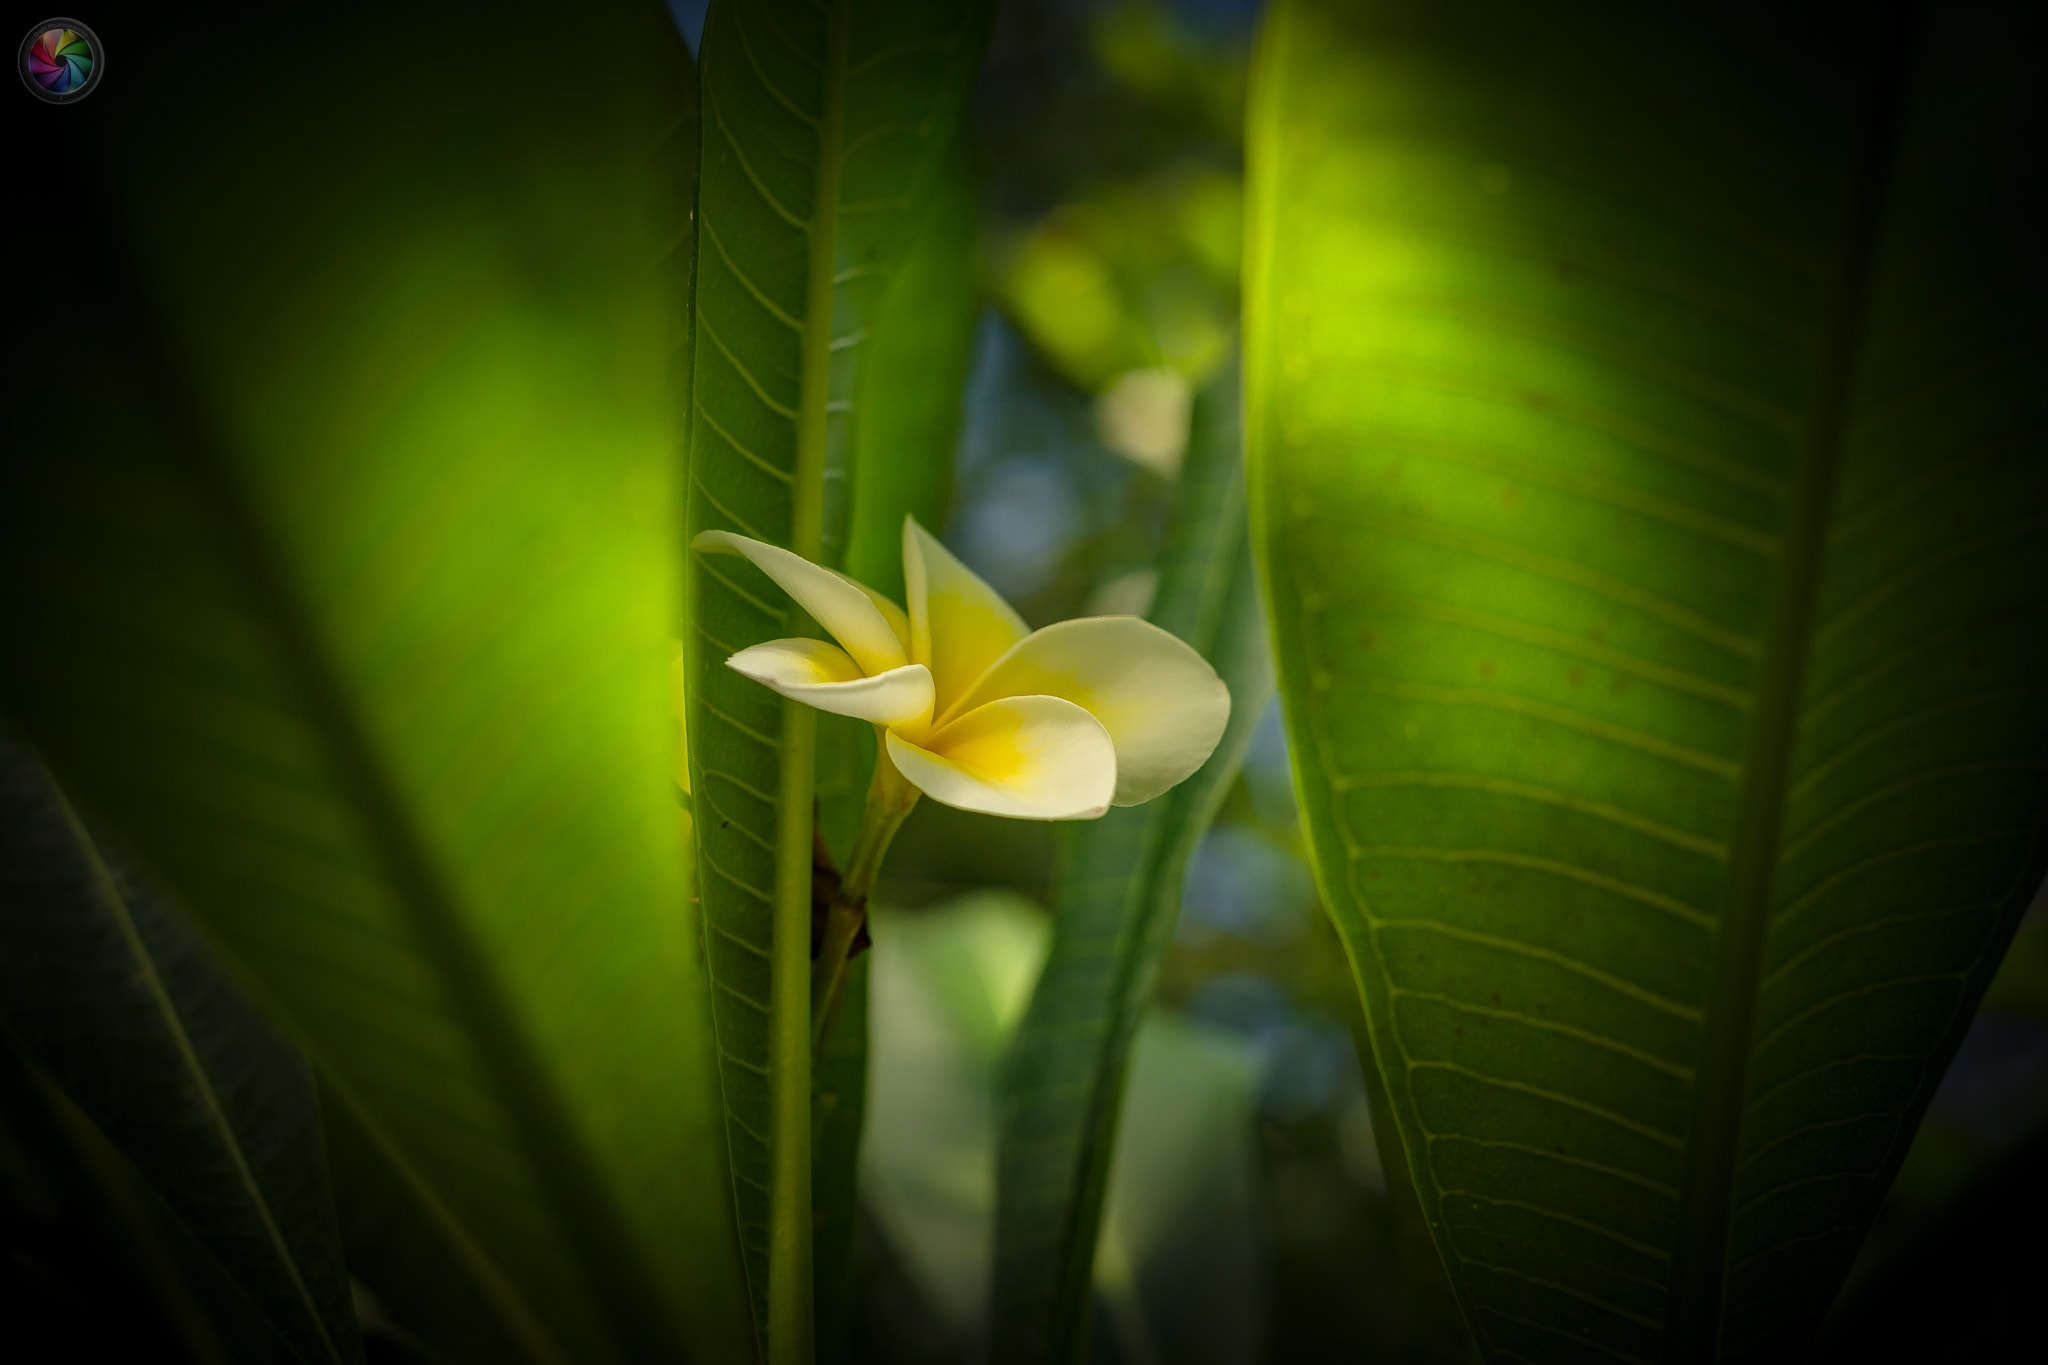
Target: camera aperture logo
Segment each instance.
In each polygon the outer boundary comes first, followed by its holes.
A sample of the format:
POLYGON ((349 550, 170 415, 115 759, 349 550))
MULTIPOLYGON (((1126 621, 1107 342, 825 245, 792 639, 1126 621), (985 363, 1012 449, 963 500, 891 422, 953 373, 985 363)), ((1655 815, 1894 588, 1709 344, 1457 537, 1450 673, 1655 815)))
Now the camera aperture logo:
POLYGON ((52 103, 73 103, 87 96, 98 84, 104 72, 104 49, 98 37, 88 26, 71 18, 54 18, 35 25, 23 39, 19 47, 17 65, 26 88, 39 98, 52 103))

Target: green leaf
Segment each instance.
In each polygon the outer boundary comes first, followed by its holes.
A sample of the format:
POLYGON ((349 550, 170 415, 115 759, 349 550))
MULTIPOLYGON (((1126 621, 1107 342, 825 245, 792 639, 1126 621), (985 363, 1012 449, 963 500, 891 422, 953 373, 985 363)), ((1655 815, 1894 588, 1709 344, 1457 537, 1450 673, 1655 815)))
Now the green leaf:
MULTIPOLYGON (((851 1, 735 0, 710 13, 701 50, 704 109, 688 536, 720 528, 786 547, 821 564, 844 562, 852 486, 850 413, 869 327, 906 241, 913 239, 982 48, 989 6, 969 0, 854 6, 851 1)), ((814 630, 764 577, 734 558, 691 557, 688 727, 700 878, 735 1201, 756 1320, 773 1360, 807 1359, 812 1349, 808 938, 817 730, 814 714, 723 668, 730 653, 771 638, 814 630)))
POLYGON ((92 831, 29 754, 1 735, 0 739, 0 1022, 124 1154, 255 1304, 297 1358, 306 1362, 360 1362, 362 1356, 325 1169, 318 1107, 311 1075, 297 1051, 270 1027, 174 910, 140 884, 127 864, 92 831))
POLYGON ((907 513, 936 533, 945 527, 951 504, 954 455, 982 299, 977 280, 979 175, 965 125, 958 128, 941 162, 927 217, 879 303, 865 347, 853 422, 858 467, 845 572, 895 600, 903 602, 902 525, 907 513))
POLYGON ((352 1278, 372 1290, 386 1317, 448 1361, 532 1361, 547 1365, 568 1365, 571 1359, 504 1269, 422 1175, 329 1075, 321 1093, 329 1182, 341 1216, 343 1247, 352 1278))
POLYGON ((1373 1061, 1370 1034, 1354 1003, 1352 1030, 1361 1070, 1375 1146, 1385 1180, 1388 1212, 1396 1240, 1399 1268, 1415 1343, 1408 1356, 1415 1364, 1465 1362, 1475 1359, 1475 1346, 1436 1248, 1400 1140, 1383 1076, 1373 1061))
POLYGON ((1418 1193, 1469 1319, 1489 1359, 1698 1361, 1797 1357, 1836 1289, 2043 868, 2048 758, 2044 417, 2043 97, 2019 4, 1940 8, 1910 28, 1888 9, 1848 25, 1800 12, 1494 4, 1448 9, 1288 2, 1270 13, 1254 83, 1247 373, 1253 524, 1278 646, 1281 688, 1319 880, 1344 937, 1418 1193))
POLYGON ((848 964, 838 1014, 828 1035, 814 1084, 818 1093, 813 1153, 814 1277, 817 1358, 828 1365, 853 1358, 853 1325, 858 1308, 854 1259, 860 1215, 859 1160, 866 1110, 870 1032, 868 1016, 871 954, 865 953, 848 964))
POLYGON ((1179 787, 1144 806, 1114 809, 1099 820, 1063 827, 1051 952, 1004 1066, 998 1156, 998 1201, 991 1337, 996 1362, 1079 1361, 1085 1353, 1095 1251, 1130 1048, 1179 914, 1187 863, 1237 776, 1253 727, 1272 694, 1272 673, 1246 536, 1237 366, 1232 365, 1198 398, 1178 505, 1162 559, 1159 591, 1149 619, 1201 650, 1229 685, 1232 703, 1229 727, 1207 763, 1179 787))
POLYGON ((33 224, 39 260, 92 259, 92 270, 32 278, 40 344, 16 371, 17 447, 0 484, 1 704, 160 886, 181 901, 308 1049, 322 1073, 534 1316, 516 1328, 527 1359, 732 1358, 745 1353, 744 1291, 729 1239, 706 1005, 686 916, 685 860, 673 799, 670 646, 683 567, 673 517, 681 420, 673 364, 687 261, 694 97, 687 54, 659 6, 618 5, 578 19, 609 38, 602 81, 564 80, 561 16, 542 7, 467 4, 413 17, 398 43, 381 17, 323 12, 152 15, 127 31, 132 72, 18 154, 52 158, 51 211, 33 224), (218 33, 262 31, 266 58, 218 83, 218 33))
MULTIPOLYGON (((975 281, 978 177, 964 125, 957 127, 942 161, 927 215, 879 303, 864 346, 853 416, 857 468, 845 572, 895 600, 903 601, 902 532, 906 514, 935 530, 944 526, 950 502, 954 452, 981 298, 975 281)), ((818 1355, 827 1361, 841 1358, 851 1343, 854 1244, 860 1216, 857 1180, 867 1056, 867 962, 852 963, 815 1090, 834 1096, 817 1126, 814 1150, 814 1254, 818 1355)), ((847 718, 821 717, 818 780, 819 823, 842 866, 860 825, 875 749, 871 726, 847 718)))
POLYGON ((129 1160, 49 1075, 10 1031, 0 1027, 0 1217, 9 1247, 9 1264, 0 1285, 17 1340, 62 1343, 72 1359, 189 1360, 194 1365, 282 1365, 297 1359, 249 1296, 129 1160))

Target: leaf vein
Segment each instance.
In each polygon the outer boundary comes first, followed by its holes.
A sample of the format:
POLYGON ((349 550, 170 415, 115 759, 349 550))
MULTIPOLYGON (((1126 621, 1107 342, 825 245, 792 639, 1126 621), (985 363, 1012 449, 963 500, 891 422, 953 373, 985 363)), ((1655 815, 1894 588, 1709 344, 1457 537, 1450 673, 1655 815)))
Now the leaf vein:
POLYGON ((1602 1162, 1554 1151, 1529 1144, 1453 1133, 1433 1134, 1425 1132, 1426 1143, 1431 1147, 1440 1142, 1460 1142, 1480 1147, 1515 1151, 1560 1164, 1570 1165, 1627 1182, 1676 1202, 1679 1197, 1678 1188, 1636 1173, 1602 1162))
POLYGON ((1584 1113, 1612 1124, 1645 1139, 1675 1151, 1682 1150, 1685 1144, 1682 1136, 1670 1133, 1573 1096, 1525 1082, 1492 1076, 1461 1064, 1445 1061, 1404 1059, 1409 1071, 1442 1070, 1487 1085, 1524 1094, 1584 1113))
POLYGON ((772 193, 748 159, 739 141, 723 118, 721 103, 715 95, 715 82, 707 80, 700 85, 706 104, 711 108, 715 124, 733 153, 735 161, 750 184, 772 212, 796 229, 807 234, 811 231, 810 221, 793 213, 772 193))
POLYGON ((1995 910, 2000 903, 1996 901, 1981 901, 1929 910, 1899 913, 1861 922, 1817 940, 1765 976, 1760 983, 1761 991, 1768 992, 1785 976, 1813 957, 1843 942, 1896 925, 1968 913, 1995 910))
POLYGON ((1458 626, 1593 662, 1747 712, 1752 701, 1745 690, 1562 632, 1477 611, 1456 604, 1411 598, 1375 597, 1360 603, 1370 609, 1458 626))
POLYGON ((745 270, 736 262, 723 244, 712 223, 709 213, 704 213, 701 218, 706 235, 728 269, 744 288, 772 317, 800 335, 803 330, 803 324, 770 299, 752 280, 745 270))
POLYGON ((1849 879, 1883 865, 1927 853, 2008 839, 2028 837, 2034 832, 2027 829, 2007 829, 1980 834, 1953 836, 1890 849, 1861 858, 1839 869, 1797 897, 1774 916, 1771 929, 1774 934, 1796 916, 1849 879))
POLYGON ((1478 1260, 1461 1254, 1460 1259, 1465 1266, 1511 1276, 1537 1287, 1564 1294, 1633 1324, 1655 1330, 1662 1326, 1662 1320, 1652 1318, 1630 1311, 1587 1292, 1506 1266, 1478 1260))
POLYGON ((1616 725, 1567 708, 1495 689, 1483 688, 1453 688, 1366 675, 1347 679, 1347 685, 1357 685, 1373 693, 1452 708, 1465 707, 1497 710, 1555 724, 1608 742, 1733 781, 1739 774, 1739 764, 1723 757, 1698 751, 1632 728, 1616 725))
POLYGON ((818 117, 803 110, 775 84, 762 67, 752 46, 750 36, 742 19, 744 8, 736 5, 732 10, 732 23, 748 63, 763 88, 794 117, 807 126, 815 128, 821 123, 818 117))
POLYGON ((845 74, 849 81, 893 60, 919 52, 933 52, 950 53, 960 45, 960 34, 956 33, 942 39, 914 40, 894 45, 876 52, 848 66, 845 74))
POLYGON ((1743 659, 1756 660, 1761 652, 1757 638, 1729 629, 1674 601, 1573 562, 1527 549, 1488 536, 1414 518, 1396 519, 1329 507, 1327 499, 1320 503, 1304 503, 1293 509, 1297 520, 1331 520, 1339 522, 1348 536, 1365 532, 1442 548, 1514 568, 1583 589, 1592 595, 1633 609, 1678 628, 1743 659))
POLYGON ((1338 791, 1384 787, 1429 786, 1472 790, 1554 806, 1623 827, 1659 841, 1718 861, 1725 860, 1728 851, 1725 843, 1658 823, 1607 803, 1590 800, 1562 790, 1489 775, 1436 770, 1417 770, 1356 774, 1333 773, 1332 782, 1338 791))
MULTIPOLYGON (((723 504, 710 490, 701 476, 693 471, 691 478, 691 483, 721 517, 754 539, 763 539, 763 533, 723 504)), ((699 563, 703 556, 699 551, 699 563)))
POLYGON ((1937 973, 1923 973, 1879 980, 1848 990, 1833 993, 1789 1017, 1762 1037, 1755 1046, 1754 1055, 1761 1057, 1786 1036, 1813 1018, 1839 1005, 1906 986, 1942 982, 1960 984, 1968 975, 1967 970, 1937 973))
POLYGON ((1714 915, 1670 896, 1573 863, 1493 848, 1448 848, 1442 847, 1369 845, 1348 849, 1351 858, 1377 857, 1451 863, 1494 863, 1566 878, 1660 909, 1696 928, 1712 929, 1718 923, 1714 915))
POLYGON ((1689 1083, 1695 1077, 1692 1069, 1598 1033, 1520 1011, 1471 1003, 1449 995, 1390 986, 1390 998, 1397 1002, 1403 998, 1420 1000, 1454 1009, 1464 1013, 1511 1022, 1542 1031, 1557 1033, 1633 1060, 1689 1083))
POLYGON ((1666 1264, 1672 1259, 1668 1250, 1645 1243, 1598 1223, 1577 1216, 1516 1199, 1506 1199, 1463 1188, 1446 1188, 1439 1191, 1441 1198, 1464 1198, 1500 1207, 1513 1208, 1590 1232, 1629 1250, 1666 1264))
POLYGON ((777 741, 747 726, 705 699, 699 699, 706 710, 746 736, 770 748, 780 748, 777 741))
POLYGON ((1921 580, 1958 561, 1965 561, 1982 552, 2048 526, 2048 516, 2032 516, 1988 530, 1968 540, 1931 550, 1848 604, 1814 632, 1813 647, 1818 650, 1828 646, 1853 625, 1921 580))
MULTIPOLYGON (((698 316, 699 329, 713 344, 738 373, 742 379, 764 405, 777 414, 793 421, 797 418, 797 410, 774 399, 749 370, 724 343, 711 324, 708 316, 700 312, 698 316)), ((700 402, 698 410, 701 414, 703 410, 700 402)))
POLYGON ((742 443, 728 431, 713 417, 706 406, 699 402, 697 414, 720 438, 752 464, 777 481, 785 485, 793 484, 793 474, 777 467, 742 443))
POLYGON ((1511 939, 1430 920, 1373 918, 1369 925, 1376 939, 1382 931, 1393 930, 1432 933, 1544 962, 1588 979, 1659 1011, 1688 1022, 1698 1022, 1703 1016, 1698 1008, 1679 1003, 1561 952, 1511 939))

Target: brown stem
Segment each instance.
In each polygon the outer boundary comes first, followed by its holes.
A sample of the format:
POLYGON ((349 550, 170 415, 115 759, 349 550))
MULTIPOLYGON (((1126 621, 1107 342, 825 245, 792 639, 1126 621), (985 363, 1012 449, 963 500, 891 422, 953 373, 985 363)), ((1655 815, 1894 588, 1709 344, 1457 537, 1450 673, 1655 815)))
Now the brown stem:
POLYGON ((841 997, 848 962, 863 939, 868 899, 891 841, 920 795, 889 759, 885 736, 878 734, 877 763, 860 832, 826 910, 822 935, 812 964, 812 995, 814 1068, 821 1054, 841 997))

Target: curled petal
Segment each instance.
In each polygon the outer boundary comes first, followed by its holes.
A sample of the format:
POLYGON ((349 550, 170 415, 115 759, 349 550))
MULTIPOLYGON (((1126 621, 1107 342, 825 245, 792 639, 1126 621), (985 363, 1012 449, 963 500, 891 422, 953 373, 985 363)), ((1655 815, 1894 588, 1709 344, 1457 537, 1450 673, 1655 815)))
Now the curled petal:
POLYGON ((742 555, 776 582, 823 627, 835 637, 866 674, 873 675, 901 667, 909 661, 902 638, 878 602, 886 601, 848 577, 813 564, 788 550, 721 530, 701 532, 691 544, 701 552, 728 552, 742 555))
POLYGON ((996 591, 977 576, 913 519, 905 516, 903 550, 910 625, 910 657, 932 668, 938 708, 946 710, 987 668, 1028 634, 1028 627, 996 591))
POLYGON ((1052 696, 1007 697, 978 707, 931 734, 923 745, 913 744, 892 731, 887 736, 888 753, 904 777, 932 798, 954 807, 1008 817, 1043 820, 1092 819, 1106 812, 1116 783, 1116 752, 1104 727, 1080 707, 1052 696))
POLYGON ((921 665, 907 665, 868 676, 848 654, 828 642, 806 639, 782 639, 750 647, 730 657, 728 666, 781 694, 818 709, 886 725, 927 723, 932 711, 932 686, 929 671, 921 665))
POLYGON ((1229 689, 1200 655, 1173 635, 1135 616, 1075 618, 1034 632, 995 663, 953 707, 956 714, 1005 696, 1047 695, 1064 698, 1086 709, 1102 724, 1115 745, 1117 782, 1113 805, 1137 805, 1180 783, 1203 763, 1219 741, 1230 713, 1229 689))

